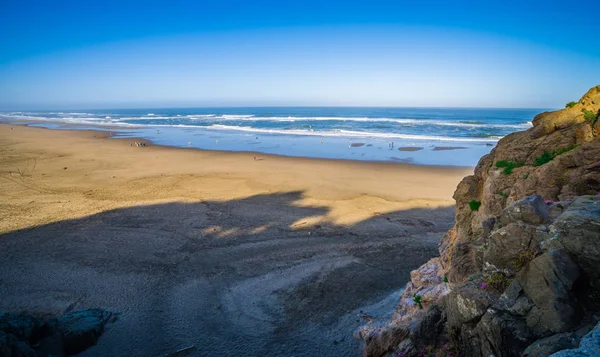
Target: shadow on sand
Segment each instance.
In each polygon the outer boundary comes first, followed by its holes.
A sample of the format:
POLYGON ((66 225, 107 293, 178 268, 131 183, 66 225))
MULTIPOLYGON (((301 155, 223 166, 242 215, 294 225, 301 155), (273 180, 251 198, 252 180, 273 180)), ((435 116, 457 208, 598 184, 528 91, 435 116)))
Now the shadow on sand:
POLYGON ((316 222, 315 217, 325 217, 329 212, 327 207, 299 205, 303 192, 289 192, 254 196, 225 202, 173 203, 132 207, 103 212, 95 215, 12 232, 0 236, 0 285, 0 311, 58 314, 70 309, 98 307, 120 312, 120 320, 109 326, 97 345, 81 355, 130 355, 161 356, 185 346, 196 346, 191 355, 252 356, 360 356, 360 345, 351 335, 362 322, 356 315, 361 308, 375 315, 392 308, 396 295, 390 295, 409 281, 409 272, 437 254, 437 243, 454 221, 454 208, 414 209, 383 214, 351 225, 336 225, 325 219, 316 222))

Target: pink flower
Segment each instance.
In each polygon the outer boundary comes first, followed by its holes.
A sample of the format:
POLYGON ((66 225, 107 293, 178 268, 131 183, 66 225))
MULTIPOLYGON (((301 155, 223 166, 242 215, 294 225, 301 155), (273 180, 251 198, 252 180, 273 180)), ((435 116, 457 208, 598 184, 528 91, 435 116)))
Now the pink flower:
POLYGON ((487 290, 488 284, 484 283, 483 283, 481 285, 481 289, 485 290, 486 288, 487 290))
POLYGON ((556 201, 550 200, 545 200, 544 202, 548 205, 550 205, 554 203, 556 201))

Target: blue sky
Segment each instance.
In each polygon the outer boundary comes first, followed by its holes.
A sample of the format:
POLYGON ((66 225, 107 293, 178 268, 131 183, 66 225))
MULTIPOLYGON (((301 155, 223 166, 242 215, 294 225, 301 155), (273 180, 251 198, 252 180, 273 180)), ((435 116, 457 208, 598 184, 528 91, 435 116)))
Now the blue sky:
POLYGON ((270 1, 22 1, 4 0, 0 2, 0 110, 201 106, 286 106, 290 105, 375 106, 561 107, 567 101, 576 100, 589 88, 600 83, 599 1, 427 1, 270 1))

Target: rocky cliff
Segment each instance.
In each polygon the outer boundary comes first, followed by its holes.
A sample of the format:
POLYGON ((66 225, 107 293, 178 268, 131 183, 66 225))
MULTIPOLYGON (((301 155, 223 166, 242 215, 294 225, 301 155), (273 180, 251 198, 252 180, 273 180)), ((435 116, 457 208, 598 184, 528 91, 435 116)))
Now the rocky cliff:
MULTIPOLYGON (((584 335, 596 349, 600 344, 597 339, 599 327, 592 331, 600 316, 600 85, 588 91, 577 103, 569 103, 563 110, 542 113, 534 117, 532 129, 505 136, 489 154, 481 158, 473 175, 464 178, 455 191, 456 224, 442 239, 439 248, 440 255, 413 272, 392 320, 382 326, 371 324, 362 327, 357 333, 365 341, 364 356, 387 356, 546 356, 561 350, 561 356, 577 350, 584 335)), ((594 355, 575 352, 579 356, 594 355)))

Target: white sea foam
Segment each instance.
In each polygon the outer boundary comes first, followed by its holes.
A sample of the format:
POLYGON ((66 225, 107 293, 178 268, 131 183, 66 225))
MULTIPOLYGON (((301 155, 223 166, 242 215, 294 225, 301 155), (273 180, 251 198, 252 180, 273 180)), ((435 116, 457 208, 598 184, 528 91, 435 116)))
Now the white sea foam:
MULTIPOLYGON (((296 135, 309 136, 344 137, 367 138, 391 138, 413 140, 443 141, 462 142, 496 142, 502 137, 492 138, 469 138, 449 137, 439 136, 417 135, 413 135, 390 133, 364 132, 359 131, 341 130, 318 131, 314 130, 289 130, 267 129, 263 129, 248 127, 232 126, 215 124, 207 127, 201 127, 205 129, 222 130, 231 130, 257 133, 270 134, 296 135)), ((176 125, 182 127, 199 127, 194 126, 180 125, 176 125)))

